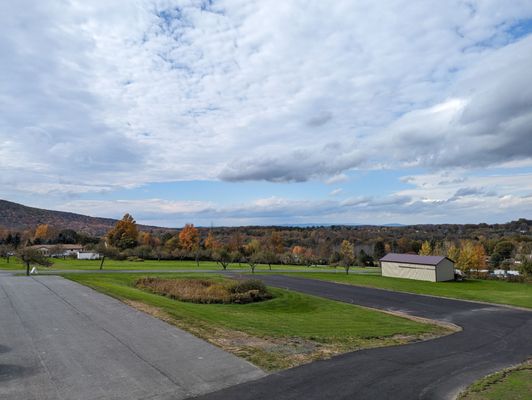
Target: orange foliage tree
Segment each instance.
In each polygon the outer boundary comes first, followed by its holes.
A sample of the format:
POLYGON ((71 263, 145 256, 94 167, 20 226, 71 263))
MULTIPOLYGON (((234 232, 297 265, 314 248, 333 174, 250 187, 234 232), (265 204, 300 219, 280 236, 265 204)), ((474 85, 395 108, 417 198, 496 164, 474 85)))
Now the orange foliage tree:
POLYGON ((189 252, 196 252, 199 248, 200 241, 200 237, 199 232, 197 228, 195 228, 193 224, 186 224, 179 234, 179 240, 181 248, 189 252))
POLYGON ((114 227, 107 233, 107 237, 109 244, 117 247, 123 250, 128 248, 132 248, 136 247, 138 243, 137 240, 139 235, 136 222, 130 214, 126 213, 122 219, 118 221, 114 227))

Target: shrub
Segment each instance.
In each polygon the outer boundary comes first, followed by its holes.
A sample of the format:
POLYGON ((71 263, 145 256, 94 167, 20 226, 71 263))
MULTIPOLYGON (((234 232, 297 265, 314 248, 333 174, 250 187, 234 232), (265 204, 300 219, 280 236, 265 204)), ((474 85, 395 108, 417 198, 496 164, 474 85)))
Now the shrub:
POLYGON ((223 303, 227 304, 232 303, 242 304, 260 301, 272 298, 266 287, 262 282, 254 280, 232 283, 218 282, 201 279, 168 279, 145 277, 137 280, 135 286, 142 289, 146 289, 156 294, 163 295, 176 300, 207 304, 219 303, 223 303))
POLYGON ((233 293, 245 293, 249 291, 255 290, 261 293, 267 293, 267 289, 265 285, 262 281, 254 279, 248 279, 250 280, 241 281, 237 282, 230 286, 229 290, 233 293))

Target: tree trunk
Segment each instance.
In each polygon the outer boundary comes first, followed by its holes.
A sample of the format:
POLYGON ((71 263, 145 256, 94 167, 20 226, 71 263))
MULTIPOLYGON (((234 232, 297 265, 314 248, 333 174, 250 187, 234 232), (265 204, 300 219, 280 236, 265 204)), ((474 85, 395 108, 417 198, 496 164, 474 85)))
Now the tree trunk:
POLYGON ((26 261, 26 275, 29 276, 30 274, 30 262, 28 261, 26 261))
POLYGON ((102 270, 103 269, 104 259, 105 261, 105 256, 103 256, 100 264, 100 268, 98 269, 102 270))

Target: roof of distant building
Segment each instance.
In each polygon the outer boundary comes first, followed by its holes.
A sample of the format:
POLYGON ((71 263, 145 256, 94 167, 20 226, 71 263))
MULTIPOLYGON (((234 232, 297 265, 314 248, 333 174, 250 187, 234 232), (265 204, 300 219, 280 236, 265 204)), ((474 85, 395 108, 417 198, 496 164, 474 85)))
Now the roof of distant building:
POLYGON ((445 259, 449 259, 447 257, 439 256, 423 256, 412 254, 406 254, 390 253, 379 260, 381 261, 395 262, 402 263, 418 264, 431 265, 436 265, 445 259))

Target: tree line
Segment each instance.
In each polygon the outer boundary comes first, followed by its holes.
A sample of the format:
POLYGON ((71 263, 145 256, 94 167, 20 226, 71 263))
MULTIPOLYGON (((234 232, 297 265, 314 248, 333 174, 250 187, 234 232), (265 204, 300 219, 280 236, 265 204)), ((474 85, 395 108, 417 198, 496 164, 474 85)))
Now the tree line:
POLYGON ((389 252, 445 256, 455 261, 458 268, 466 272, 498 268, 510 269, 517 259, 527 269, 532 255, 531 221, 521 220, 501 225, 421 225, 402 227, 389 227, 369 226, 353 227, 339 226, 306 228, 290 227, 261 227, 199 228, 190 223, 178 230, 141 231, 132 215, 126 214, 101 238, 89 237, 68 229, 58 230, 46 224, 40 225, 33 231, 18 233, 0 231, 0 255, 9 253, 9 249, 35 244, 66 244, 83 243, 87 249, 96 251, 110 258, 137 260, 150 259, 205 260, 214 260, 225 270, 231 263, 247 263, 253 271, 257 264, 273 264, 326 265, 344 267, 348 273, 350 266, 376 266, 380 258, 389 252))

